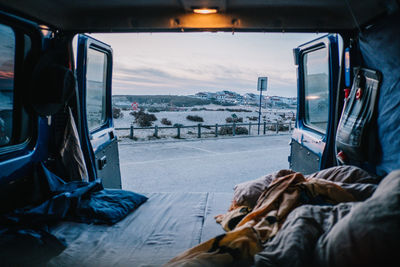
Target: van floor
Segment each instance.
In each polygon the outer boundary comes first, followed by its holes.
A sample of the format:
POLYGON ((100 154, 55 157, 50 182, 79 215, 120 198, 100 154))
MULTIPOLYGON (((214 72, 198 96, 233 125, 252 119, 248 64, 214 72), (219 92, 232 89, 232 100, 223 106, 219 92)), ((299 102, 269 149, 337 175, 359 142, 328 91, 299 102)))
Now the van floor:
POLYGON ((136 144, 126 140, 119 145, 123 189, 139 192, 150 198, 134 212, 118 223, 110 226, 63 222, 51 229, 51 233, 67 243, 67 248, 58 256, 50 261, 49 266, 160 266, 184 251, 225 232, 215 221, 214 216, 225 213, 231 203, 234 185, 280 169, 288 168, 287 158, 289 150, 290 135, 280 135, 245 138, 225 138, 219 139, 171 142, 143 143, 136 144))

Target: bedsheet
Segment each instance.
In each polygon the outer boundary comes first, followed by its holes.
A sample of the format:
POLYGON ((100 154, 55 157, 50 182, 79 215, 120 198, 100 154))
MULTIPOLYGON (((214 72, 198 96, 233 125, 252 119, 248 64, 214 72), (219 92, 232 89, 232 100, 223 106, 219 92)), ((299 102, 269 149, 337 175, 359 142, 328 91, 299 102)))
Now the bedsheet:
POLYGON ((47 266, 160 266, 175 256, 199 243, 210 235, 220 234, 224 232, 221 226, 215 223, 214 216, 226 210, 229 206, 232 195, 228 193, 151 193, 146 195, 149 199, 132 214, 128 215, 125 219, 111 226, 99 225, 89 225, 80 223, 66 222, 61 223, 51 229, 51 233, 60 239, 65 240, 67 247, 61 254, 50 261, 47 266))

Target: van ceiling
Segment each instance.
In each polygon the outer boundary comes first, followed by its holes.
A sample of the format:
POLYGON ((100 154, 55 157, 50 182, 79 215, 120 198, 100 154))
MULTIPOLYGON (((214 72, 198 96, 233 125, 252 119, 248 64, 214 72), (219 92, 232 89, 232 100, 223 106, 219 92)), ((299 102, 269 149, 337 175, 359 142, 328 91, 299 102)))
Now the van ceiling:
POLYGON ((397 8, 399 0, 241 0, 50 0, 0 0, 0 8, 13 13, 24 16, 53 28, 77 32, 133 32, 180 31, 184 30, 189 31, 205 30, 240 31, 318 31, 324 32, 335 31, 354 30, 361 26, 365 26, 374 19, 389 13, 397 8), (205 15, 193 14, 192 8, 217 8, 219 13, 205 15))

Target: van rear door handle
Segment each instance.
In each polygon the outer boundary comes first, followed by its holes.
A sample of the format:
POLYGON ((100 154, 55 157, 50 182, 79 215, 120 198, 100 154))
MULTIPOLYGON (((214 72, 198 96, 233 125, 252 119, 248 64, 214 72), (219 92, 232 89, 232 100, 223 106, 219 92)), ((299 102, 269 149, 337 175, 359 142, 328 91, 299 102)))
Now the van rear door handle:
POLYGON ((101 170, 106 166, 107 162, 106 156, 105 155, 99 159, 98 160, 98 166, 99 170, 101 170))

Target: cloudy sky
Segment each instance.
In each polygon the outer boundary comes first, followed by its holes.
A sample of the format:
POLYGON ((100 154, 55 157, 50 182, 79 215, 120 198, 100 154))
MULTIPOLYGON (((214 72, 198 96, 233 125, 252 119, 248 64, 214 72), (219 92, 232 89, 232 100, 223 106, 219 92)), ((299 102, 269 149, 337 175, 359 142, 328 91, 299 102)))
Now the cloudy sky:
POLYGON ((270 33, 220 33, 152 33, 96 34, 90 34, 95 38, 100 40, 112 46, 114 54, 113 89, 113 94, 168 94, 187 95, 202 91, 210 91, 231 90, 239 93, 256 92, 257 78, 261 76, 268 76, 268 95, 296 96, 296 75, 293 60, 292 48, 323 35, 317 34, 270 33))

